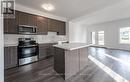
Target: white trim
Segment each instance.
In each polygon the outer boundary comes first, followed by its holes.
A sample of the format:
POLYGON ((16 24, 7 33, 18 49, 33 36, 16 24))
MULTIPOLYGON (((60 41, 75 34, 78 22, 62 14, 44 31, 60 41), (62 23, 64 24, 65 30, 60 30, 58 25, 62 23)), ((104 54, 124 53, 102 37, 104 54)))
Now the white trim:
MULTIPOLYGON (((3 16, 0 12, 0 82, 4 82, 4 42, 3 29, 3 16)), ((1 6, 1 1, 2 1, 4 0, 0 0, 0 8, 1 6)), ((1 8, 0 11, 1 13, 1 8)))
POLYGON ((98 44, 98 45, 103 46, 105 45, 105 31, 103 30, 99 31, 97 33, 98 39, 97 37, 98 42, 97 40, 98 44), (104 44, 99 44, 99 32, 103 32, 102 31, 104 32, 104 44))
POLYGON ((126 27, 120 27, 118 30, 118 43, 122 45, 130 45, 130 43, 121 43, 120 38, 120 29, 124 28, 128 28, 126 27))

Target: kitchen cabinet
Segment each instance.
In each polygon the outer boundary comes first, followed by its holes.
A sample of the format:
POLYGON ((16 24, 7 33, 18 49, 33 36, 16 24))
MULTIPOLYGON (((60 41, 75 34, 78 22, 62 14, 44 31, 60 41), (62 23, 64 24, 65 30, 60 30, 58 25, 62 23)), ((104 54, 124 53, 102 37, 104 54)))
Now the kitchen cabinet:
POLYGON ((53 56, 54 54, 54 49, 53 45, 56 45, 58 43, 50 43, 48 51, 48 56, 53 56))
POLYGON ((48 22, 48 31, 57 32, 58 35, 66 35, 66 23, 64 22, 52 19, 49 19, 48 22))
POLYGON ((13 18, 4 18, 4 33, 7 34, 17 34, 18 32, 18 11, 15 11, 15 17, 13 18))
POLYGON ((44 17, 38 16, 37 17, 37 34, 46 35, 47 35, 48 31, 47 29, 48 27, 48 19, 44 17))
POLYGON ((28 25, 28 14, 24 12, 19 11, 19 16, 18 14, 19 19, 18 23, 19 21, 19 25, 28 25))
POLYGON ((49 44, 39 44, 39 59, 43 59, 47 57, 47 52, 49 48, 49 44))
POLYGON ((56 20, 52 19, 48 19, 48 31, 57 32, 58 32, 58 25, 60 23, 56 20))
MULTIPOLYGON (((64 50, 59 48, 55 48, 54 62, 54 70, 56 70, 56 72, 60 74, 63 78, 65 78, 65 74, 64 76, 65 70, 65 60, 64 62, 65 58, 65 54, 64 56, 65 52, 64 50)), ((69 63, 70 63, 70 62, 69 61, 69 63)))
POLYGON ((5 17, 3 23, 4 21, 4 32, 5 34, 8 33, 8 19, 6 18, 5 17))
POLYGON ((65 51, 65 72, 66 76, 65 74, 65 79, 67 79, 72 76, 75 75, 77 74, 75 73, 78 73, 80 71, 79 62, 80 64, 79 59, 79 52, 78 54, 79 50, 73 50, 71 51, 65 51))
POLYGON ((88 48, 82 48, 80 49, 79 50, 79 55, 80 53, 79 57, 80 65, 79 63, 80 67, 79 65, 80 69, 81 70, 87 66, 88 64, 88 48))
POLYGON ((28 14, 28 25, 31 26, 37 26, 37 16, 32 14, 28 14))
POLYGON ((40 35, 47 35, 48 31, 57 32, 57 35, 66 35, 66 25, 65 25, 66 23, 62 21, 57 20, 48 18, 41 16, 31 14, 19 11, 16 10, 15 13, 15 18, 4 18, 4 33, 7 34, 19 34, 18 31, 18 26, 21 25, 37 26, 37 34, 40 35))
POLYGON ((58 26, 58 35, 66 35, 66 23, 61 21, 59 21, 58 26))
POLYGON ((57 43, 46 43, 44 44, 39 44, 39 59, 42 60, 40 59, 45 59, 46 58, 54 55, 54 50, 53 45, 57 43))
POLYGON ((68 50, 61 48, 55 47, 54 63, 54 68, 57 73, 61 74, 61 75, 65 80, 68 79, 74 75, 75 75, 81 71, 86 67, 87 67, 88 63, 88 52, 87 47, 77 49, 73 50, 68 50))
POLYGON ((4 47, 4 65, 5 69, 12 68, 12 67, 16 67, 18 64, 17 50, 17 47, 16 46, 12 46, 10 47, 4 47))
POLYGON ((23 12, 19 11, 19 25, 23 25, 36 26, 36 21, 37 17, 36 19, 37 16, 32 14, 30 14, 23 12))

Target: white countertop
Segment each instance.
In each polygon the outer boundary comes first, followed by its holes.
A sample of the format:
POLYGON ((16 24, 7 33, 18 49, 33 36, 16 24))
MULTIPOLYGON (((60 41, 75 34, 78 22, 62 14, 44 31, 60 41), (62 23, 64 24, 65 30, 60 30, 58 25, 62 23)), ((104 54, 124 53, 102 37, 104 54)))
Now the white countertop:
POLYGON ((4 47, 9 47, 14 46, 18 46, 17 42, 16 44, 4 44, 4 47))
MULTIPOLYGON (((48 42, 40 42, 37 44, 42 44, 53 43, 57 43, 58 44, 60 42, 69 42, 67 41, 52 41, 48 42)), ((5 47, 18 46, 18 43, 5 43, 4 46, 5 47)))
POLYGON ((52 45, 55 47, 67 50, 73 50, 82 48, 90 46, 84 43, 64 43, 64 44, 52 45))

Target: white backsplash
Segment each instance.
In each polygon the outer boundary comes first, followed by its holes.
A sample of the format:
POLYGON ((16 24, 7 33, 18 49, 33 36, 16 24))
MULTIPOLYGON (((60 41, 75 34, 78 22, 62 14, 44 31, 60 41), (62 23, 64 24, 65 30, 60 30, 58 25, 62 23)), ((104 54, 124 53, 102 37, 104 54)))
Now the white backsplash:
POLYGON ((48 35, 24 35, 10 34, 5 34, 4 37, 4 43, 5 45, 12 44, 18 44, 18 38, 29 38, 33 37, 37 42, 38 43, 51 43, 61 41, 68 41, 68 40, 67 36, 59 35, 58 36, 56 32, 48 32, 48 35))

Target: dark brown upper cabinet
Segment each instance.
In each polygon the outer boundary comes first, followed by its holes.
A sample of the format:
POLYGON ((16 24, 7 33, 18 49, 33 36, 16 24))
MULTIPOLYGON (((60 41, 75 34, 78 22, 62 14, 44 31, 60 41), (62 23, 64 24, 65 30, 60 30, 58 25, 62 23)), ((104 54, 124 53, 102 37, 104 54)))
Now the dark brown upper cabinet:
POLYGON ((59 21, 58 28, 58 33, 56 34, 61 35, 66 35, 66 23, 61 21, 59 21))
POLYGON ((37 16, 36 15, 28 14, 28 25, 32 26, 36 26, 37 24, 37 16))
POLYGON ((47 35, 48 31, 48 19, 44 17, 40 16, 37 16, 37 34, 43 35, 47 35))
POLYGON ((36 20, 37 16, 32 14, 30 14, 23 12, 19 11, 19 25, 23 25, 36 26, 36 20))
POLYGON ((58 21, 53 19, 48 19, 48 31, 57 32, 58 32, 58 21))
POLYGON ((58 35, 66 35, 66 23, 64 22, 52 19, 48 19, 48 31, 57 32, 58 35))
POLYGON ((8 33, 8 19, 4 18, 4 33, 8 33))
POLYGON ((19 11, 19 25, 28 25, 28 16, 30 16, 26 13, 19 11))
POLYGON ((12 19, 8 18, 9 19, 5 18, 4 19, 4 33, 11 34, 19 34, 18 31, 18 26, 21 25, 37 26, 37 34, 40 35, 47 35, 48 31, 57 32, 58 35, 65 35, 66 33, 66 29, 65 22, 59 21, 54 19, 46 18, 45 17, 31 14, 19 11, 15 11, 15 17, 14 19, 10 18, 12 19))
POLYGON ((15 11, 15 17, 13 18, 4 18, 4 33, 7 34, 17 34, 18 32, 18 11, 15 11))

